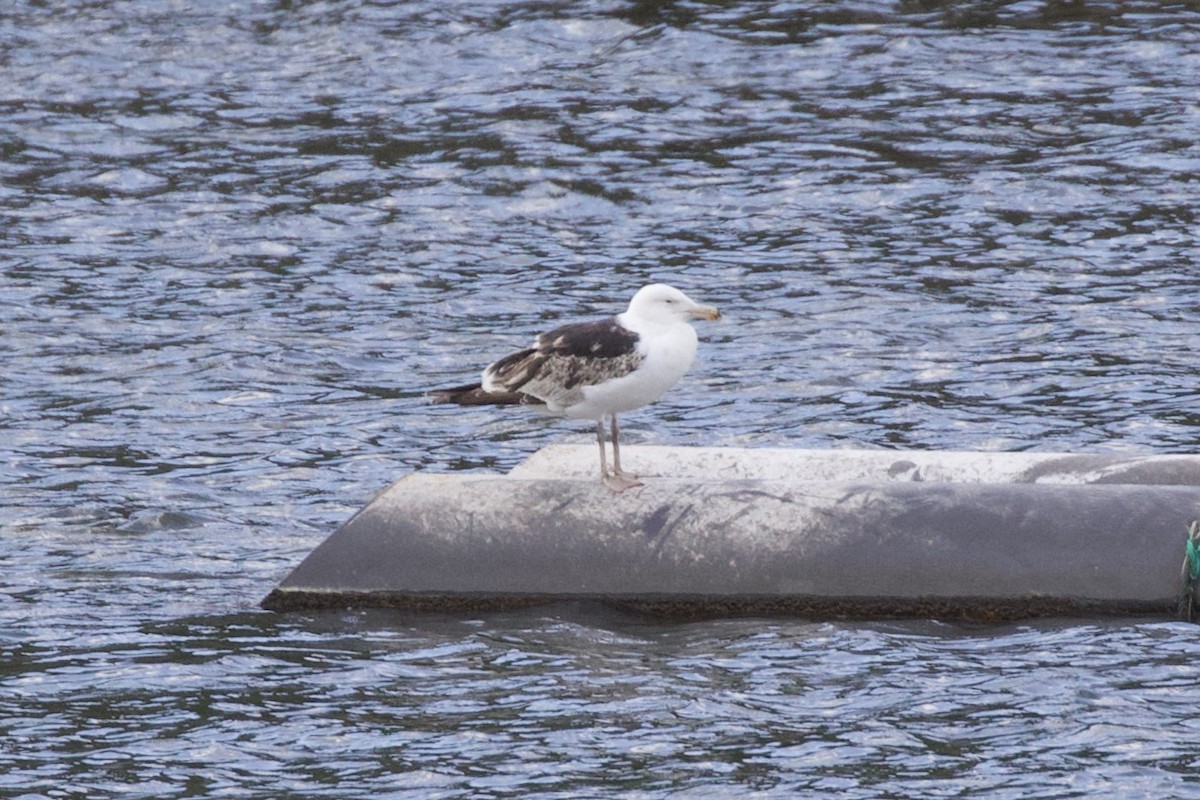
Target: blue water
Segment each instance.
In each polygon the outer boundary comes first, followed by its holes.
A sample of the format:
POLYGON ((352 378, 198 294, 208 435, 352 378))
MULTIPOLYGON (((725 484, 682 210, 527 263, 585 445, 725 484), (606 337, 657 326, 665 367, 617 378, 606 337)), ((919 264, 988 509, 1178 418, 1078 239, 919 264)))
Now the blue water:
POLYGON ((1194 452, 1200 425, 1196 409, 1200 175, 1200 12, 1190 4, 941 4, 204 2, 62 3, 0 9, 0 794, 7 797, 986 797, 1198 797, 1196 627, 1167 620, 1065 621, 1000 627, 741 619, 675 627, 572 605, 473 619, 361 613, 271 615, 257 602, 340 523, 394 479, 414 470, 504 470, 547 443, 589 440, 588 426, 499 410, 429 407, 425 390, 460 381, 553 323, 617 312, 640 284, 663 279, 722 309, 726 322, 701 328, 701 353, 689 376, 661 402, 622 421, 629 442, 747 446, 1194 452))

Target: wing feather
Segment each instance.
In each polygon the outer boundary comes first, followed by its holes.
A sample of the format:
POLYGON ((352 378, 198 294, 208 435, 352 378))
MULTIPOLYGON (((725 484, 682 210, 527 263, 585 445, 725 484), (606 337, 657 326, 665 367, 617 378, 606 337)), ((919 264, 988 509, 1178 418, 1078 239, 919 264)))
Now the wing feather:
POLYGON ((639 335, 619 325, 613 319, 597 322, 579 323, 562 326, 540 335, 534 347, 511 354, 491 364, 484 372, 483 387, 490 392, 520 392, 540 399, 554 407, 566 407, 582 400, 582 388, 625 375, 637 368, 644 358, 638 350, 639 335))

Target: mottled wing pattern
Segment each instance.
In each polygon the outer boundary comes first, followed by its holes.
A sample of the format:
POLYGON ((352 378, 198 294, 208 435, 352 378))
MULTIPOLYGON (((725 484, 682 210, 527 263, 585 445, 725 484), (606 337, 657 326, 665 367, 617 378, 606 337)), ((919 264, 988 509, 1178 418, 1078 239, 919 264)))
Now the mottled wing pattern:
POLYGON ((570 324, 539 335, 535 347, 515 353, 497 361, 488 368, 488 377, 495 388, 510 392, 521 392, 541 399, 553 406, 564 407, 580 401, 583 388, 631 373, 644 359, 637 349, 638 335, 620 326, 613 320, 570 324))
POLYGON ((568 324, 539 335, 536 343, 538 350, 564 356, 598 359, 612 359, 634 354, 639 340, 638 334, 618 324, 614 319, 593 322, 568 324))

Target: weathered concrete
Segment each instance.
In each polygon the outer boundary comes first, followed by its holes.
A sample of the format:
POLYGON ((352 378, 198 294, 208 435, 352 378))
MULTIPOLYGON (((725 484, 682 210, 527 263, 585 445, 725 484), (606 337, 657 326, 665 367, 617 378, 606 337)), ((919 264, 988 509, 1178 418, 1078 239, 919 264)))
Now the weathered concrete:
MULTIPOLYGON (((859 450, 852 449, 828 450, 644 446, 622 447, 626 467, 632 471, 681 479, 847 482, 910 481, 968 483, 1120 484, 1188 485, 1200 486, 1200 456, 1185 455, 1093 454, 1006 452, 859 450)), ((508 473, 513 478, 586 478, 595 476, 597 468, 596 445, 554 445, 541 449, 508 473)))
POLYGON ((760 613, 853 616, 941 616, 999 618, 1052 614, 1170 614, 1176 604, 1187 523, 1200 515, 1200 457, 867 451, 815 451, 640 447, 622 448, 626 468, 661 475, 640 488, 614 496, 596 480, 594 447, 548 447, 506 476, 479 474, 412 474, 393 485, 321 544, 263 603, 274 609, 368 605, 456 611, 527 605, 559 599, 582 599, 673 615, 760 613))

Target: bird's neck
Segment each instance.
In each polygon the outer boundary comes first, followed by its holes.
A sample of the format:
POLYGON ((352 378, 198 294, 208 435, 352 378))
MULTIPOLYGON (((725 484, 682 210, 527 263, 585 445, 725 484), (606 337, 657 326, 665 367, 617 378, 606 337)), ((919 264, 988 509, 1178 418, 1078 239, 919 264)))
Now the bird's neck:
POLYGON ((675 330, 678 326, 687 324, 675 319, 649 319, 627 312, 617 315, 616 320, 618 324, 643 336, 649 336, 660 335, 675 330))

